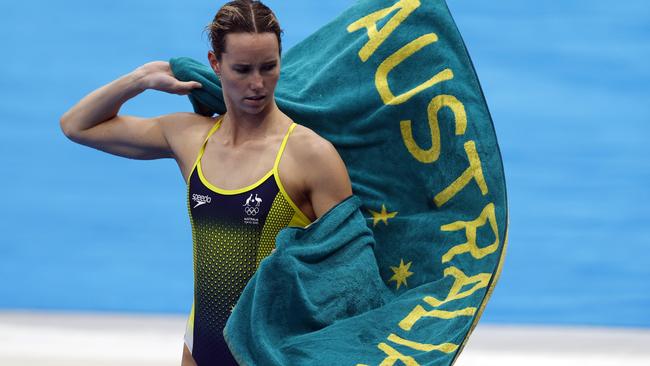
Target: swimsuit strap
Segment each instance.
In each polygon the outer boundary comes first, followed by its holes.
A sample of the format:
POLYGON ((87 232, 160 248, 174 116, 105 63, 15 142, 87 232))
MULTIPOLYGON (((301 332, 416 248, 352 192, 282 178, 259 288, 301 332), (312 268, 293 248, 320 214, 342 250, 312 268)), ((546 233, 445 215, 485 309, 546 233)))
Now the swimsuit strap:
MULTIPOLYGON (((203 154, 208 140, 212 134, 218 130, 220 126, 224 116, 223 115, 218 118, 216 122, 209 131, 203 142, 199 152, 196 158, 191 171, 195 170, 203 154)), ((189 176, 188 178, 188 183, 189 181, 189 176)))
POLYGON ((213 134, 218 130, 221 125, 222 122, 224 117, 222 116, 221 116, 209 131, 206 137, 203 142, 199 153, 197 158, 197 162, 199 161, 204 153, 208 140, 211 136, 213 134))
POLYGON ((293 122, 292 123, 289 128, 283 139, 282 143, 276 157, 273 168, 273 170, 277 175, 279 163, 284 150, 289 137, 291 133, 294 129, 297 123, 293 122))

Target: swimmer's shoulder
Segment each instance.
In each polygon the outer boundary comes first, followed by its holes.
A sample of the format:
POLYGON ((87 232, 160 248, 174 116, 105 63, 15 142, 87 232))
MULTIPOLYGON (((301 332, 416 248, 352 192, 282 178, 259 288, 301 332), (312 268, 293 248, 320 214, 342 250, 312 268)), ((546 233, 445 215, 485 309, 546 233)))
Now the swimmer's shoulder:
POLYGON ((189 112, 176 112, 161 117, 161 124, 167 137, 176 140, 183 140, 187 138, 191 138, 195 139, 201 135, 207 135, 208 131, 217 122, 217 117, 208 117, 189 112))
POLYGON ((303 188, 304 196, 309 198, 315 217, 319 217, 332 207, 352 194, 351 182, 344 162, 332 143, 312 130, 304 126, 297 125, 286 146, 289 164, 291 171, 300 176, 299 180, 303 188))
POLYGON ((298 161, 311 161, 339 157, 338 153, 332 144, 327 140, 308 127, 298 124, 297 123, 287 143, 286 150, 290 156, 298 161))
POLYGON ((323 180, 323 176, 327 177, 324 181, 328 182, 337 181, 336 187, 341 184, 345 185, 348 180, 348 174, 344 163, 338 152, 332 143, 309 128, 298 124, 294 129, 289 139, 285 148, 286 159, 283 155, 282 159, 287 161, 286 166, 290 167, 291 171, 300 173, 304 182, 309 186, 315 181, 323 180), (304 169, 307 167, 317 167, 317 169, 304 169))

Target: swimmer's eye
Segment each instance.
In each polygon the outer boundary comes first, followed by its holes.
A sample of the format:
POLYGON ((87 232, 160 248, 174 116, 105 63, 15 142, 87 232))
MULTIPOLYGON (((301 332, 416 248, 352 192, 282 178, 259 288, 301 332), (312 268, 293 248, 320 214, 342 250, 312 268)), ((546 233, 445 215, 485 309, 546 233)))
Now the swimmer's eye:
POLYGON ((277 63, 273 63, 271 64, 267 64, 262 66, 262 71, 272 71, 277 65, 277 63))
POLYGON ((236 72, 241 74, 245 74, 251 71, 251 67, 247 66, 237 66, 233 68, 236 72))
MULTIPOLYGON (((251 72, 253 68, 251 67, 253 66, 241 65, 237 65, 233 67, 234 71, 240 74, 246 74, 251 72)), ((260 71, 263 72, 267 72, 271 71, 276 68, 277 64, 275 61, 274 63, 264 64, 261 66, 260 71)))

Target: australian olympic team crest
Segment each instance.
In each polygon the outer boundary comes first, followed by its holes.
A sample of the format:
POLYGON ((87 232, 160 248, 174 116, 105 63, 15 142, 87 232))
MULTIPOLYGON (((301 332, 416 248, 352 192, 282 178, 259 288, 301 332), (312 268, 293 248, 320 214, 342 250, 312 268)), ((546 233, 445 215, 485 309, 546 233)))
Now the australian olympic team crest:
POLYGON ((255 216, 259 214, 260 210, 260 206, 263 200, 256 194, 254 195, 251 193, 244 203, 243 207, 245 215, 246 215, 243 220, 244 224, 248 224, 259 225, 259 219, 255 216))

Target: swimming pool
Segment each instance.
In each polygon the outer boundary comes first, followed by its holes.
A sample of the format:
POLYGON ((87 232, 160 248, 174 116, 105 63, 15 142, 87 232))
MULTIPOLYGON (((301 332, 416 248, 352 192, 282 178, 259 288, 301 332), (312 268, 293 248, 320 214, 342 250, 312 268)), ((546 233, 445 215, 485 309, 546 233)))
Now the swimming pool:
MULTIPOLYGON (((510 0, 488 5, 448 2, 471 54, 491 108, 504 159, 509 192, 510 218, 509 252, 501 280, 487 309, 483 320, 501 323, 551 323, 650 326, 650 254, 649 195, 650 161, 644 144, 650 131, 649 93, 650 71, 645 64, 650 52, 647 46, 649 11, 644 1, 628 1, 625 7, 610 8, 605 0, 591 1, 588 8, 576 0, 546 2, 533 8, 510 0)), ((58 127, 58 117, 83 95, 147 61, 185 55, 204 61, 208 43, 201 28, 211 20, 216 5, 206 2, 141 1, 44 3, 8 3, 0 16, 3 38, 0 110, 0 158, 5 169, 0 185, 0 309, 84 310, 157 313, 188 313, 192 298, 191 236, 182 177, 172 161, 132 161, 103 154, 67 141, 58 127)), ((269 1, 285 27, 285 50, 346 7, 348 1, 317 3, 269 1)), ((125 105, 123 112, 148 116, 175 111, 190 111, 186 98, 147 92, 125 105)))

